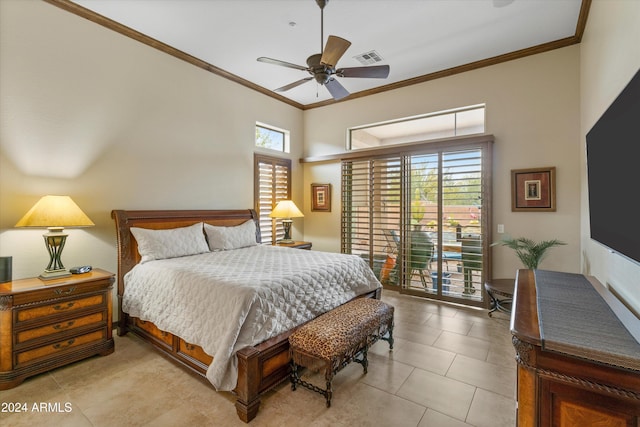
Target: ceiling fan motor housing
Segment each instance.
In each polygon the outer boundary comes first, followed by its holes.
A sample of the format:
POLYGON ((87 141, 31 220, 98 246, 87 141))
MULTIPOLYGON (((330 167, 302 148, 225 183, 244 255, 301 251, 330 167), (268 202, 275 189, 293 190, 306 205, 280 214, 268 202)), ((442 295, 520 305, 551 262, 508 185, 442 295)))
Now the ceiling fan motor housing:
POLYGON ((324 85, 330 79, 331 75, 335 73, 334 69, 320 62, 322 54, 316 54, 311 56, 307 59, 308 71, 315 79, 319 84, 324 85))

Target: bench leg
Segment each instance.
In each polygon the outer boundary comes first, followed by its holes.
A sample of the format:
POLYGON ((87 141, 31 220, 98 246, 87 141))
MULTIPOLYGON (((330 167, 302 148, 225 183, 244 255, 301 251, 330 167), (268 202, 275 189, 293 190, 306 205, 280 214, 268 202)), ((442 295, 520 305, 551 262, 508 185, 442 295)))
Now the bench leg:
POLYGON ((364 350, 363 351, 363 364, 364 374, 367 374, 368 372, 368 346, 365 346, 364 350))
POLYGON ((388 327, 388 337, 381 336, 380 339, 381 339, 388 342, 389 344, 390 350, 393 350, 394 339, 393 338, 393 329, 394 325, 393 324, 393 320, 392 320, 388 327))
POLYGON ((364 373, 367 374, 368 370, 368 345, 365 345, 360 352, 361 356, 361 359, 358 359, 358 358, 354 356, 352 360, 357 363, 361 364, 363 367, 364 373))
POLYGON ((326 407, 329 408, 331 407, 331 401, 333 393, 332 384, 332 380, 335 373, 332 369, 331 365, 327 365, 325 372, 326 388, 324 391, 320 390, 316 390, 325 396, 326 400, 326 407))
POLYGON ((298 374, 298 368, 297 364, 292 361, 291 364, 291 370, 290 377, 291 387, 292 391, 295 391, 299 379, 298 374))

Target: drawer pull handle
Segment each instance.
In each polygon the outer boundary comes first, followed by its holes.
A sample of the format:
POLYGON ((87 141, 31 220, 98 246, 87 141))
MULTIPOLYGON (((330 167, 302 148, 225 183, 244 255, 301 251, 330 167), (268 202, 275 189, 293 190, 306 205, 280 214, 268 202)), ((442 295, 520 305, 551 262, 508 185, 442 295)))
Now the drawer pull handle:
POLYGON ((71 302, 70 302, 65 305, 58 304, 53 307, 55 311, 56 310, 60 311, 62 310, 66 310, 74 306, 75 304, 75 302, 73 301, 71 302))
POLYGON ((53 329, 60 330, 62 330, 70 328, 76 322, 74 321, 68 321, 66 325, 64 324, 57 324, 53 326, 53 329))
POLYGON ((65 343, 58 343, 53 345, 53 348, 57 350, 69 347, 75 342, 75 339, 71 339, 65 343))
POLYGON ((72 287, 67 290, 57 289, 53 290, 56 295, 68 295, 72 293, 76 290, 76 287, 72 287))

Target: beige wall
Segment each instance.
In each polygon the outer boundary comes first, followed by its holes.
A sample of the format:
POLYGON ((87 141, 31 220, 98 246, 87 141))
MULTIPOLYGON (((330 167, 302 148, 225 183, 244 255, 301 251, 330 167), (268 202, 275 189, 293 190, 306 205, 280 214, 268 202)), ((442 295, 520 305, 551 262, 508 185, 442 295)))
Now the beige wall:
MULTIPOLYGON (((291 158, 297 160, 302 154, 302 111, 200 69, 44 2, 1 0, 0 8, 0 256, 13 255, 14 279, 38 275, 49 261, 39 229, 13 229, 14 225, 41 196, 47 194, 69 194, 97 225, 91 229, 71 230, 63 256, 65 266, 89 264, 116 272, 115 228, 110 216, 111 209, 210 209, 249 208, 253 206, 253 173, 254 127, 256 120, 291 130, 291 158)), ((302 183, 302 168, 294 161, 294 181, 302 183)), ((294 187, 294 200, 302 203, 302 184, 294 187)), ((296 221, 298 236, 303 234, 303 221, 296 221)))
MULTIPOLYGON (((640 38, 640 2, 623 0, 597 0, 592 3, 585 33, 581 45, 580 76, 581 106, 580 154, 581 164, 581 217, 582 269, 585 274, 593 275, 616 291, 634 310, 640 317, 640 265, 633 263, 618 255, 611 253, 602 246, 590 239, 585 144, 585 135, 591 128, 630 80, 640 67, 640 49, 638 45, 640 38)), ((632 223, 635 222, 627 215, 632 223)))
MULTIPOLYGON (((638 284, 640 268, 592 243, 588 237, 584 135, 628 81, 640 64, 639 35, 640 1, 593 1, 582 44, 386 93, 303 112, 204 71, 41 1, 1 0, 0 5, 0 256, 14 256, 14 278, 38 275, 49 260, 38 230, 14 230, 13 225, 42 194, 70 194, 96 223, 96 228, 72 231, 62 259, 67 266, 90 264, 116 271, 115 230, 109 214, 112 209, 197 208, 244 208, 252 206, 253 126, 256 120, 291 130, 292 159, 343 151, 347 127, 478 103, 487 104, 487 132, 495 135, 493 219, 511 235, 540 239, 557 238, 567 241, 542 264, 543 268, 592 274, 619 290, 636 308, 640 307, 638 284), (511 213, 509 170, 537 166, 557 166, 557 213, 511 213)), ((294 237, 313 241, 315 249, 339 251, 340 209, 340 164, 331 162, 302 166, 294 161, 294 198, 307 216, 295 221, 294 237), (332 213, 310 212, 310 183, 333 183, 332 213)), ((494 276, 512 276, 520 263, 508 249, 497 246, 494 250, 494 276)))
MULTIPOLYGON (((305 112, 305 155, 313 156, 343 151, 348 127, 486 102, 486 132, 495 135, 494 153, 493 212, 494 224, 505 224, 505 232, 515 237, 524 236, 538 240, 556 238, 566 241, 569 245, 552 249, 552 254, 541 264, 543 268, 578 273, 580 266, 580 170, 579 117, 579 46, 574 46, 401 89, 305 112), (557 170, 557 212, 511 212, 510 185, 510 170, 514 169, 555 166, 557 170)), ((309 212, 305 219, 305 238, 314 242, 314 248, 335 251, 339 251, 340 209, 340 165, 336 161, 318 164, 305 164, 305 183, 330 182, 334 188, 332 213, 309 212)), ((516 269, 521 267, 512 251, 503 247, 494 247, 494 277, 514 277, 516 269)), ((305 185, 305 205, 310 205, 309 188, 305 185)), ((494 240, 501 237, 493 230, 494 240)))

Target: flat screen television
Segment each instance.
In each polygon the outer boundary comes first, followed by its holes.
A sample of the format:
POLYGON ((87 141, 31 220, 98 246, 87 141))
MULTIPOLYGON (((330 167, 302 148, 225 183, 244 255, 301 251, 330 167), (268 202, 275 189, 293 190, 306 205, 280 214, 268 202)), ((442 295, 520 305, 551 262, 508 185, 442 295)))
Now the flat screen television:
POLYGON ((590 225, 591 238, 617 253, 640 264, 640 76, 639 70, 586 136, 590 225))

